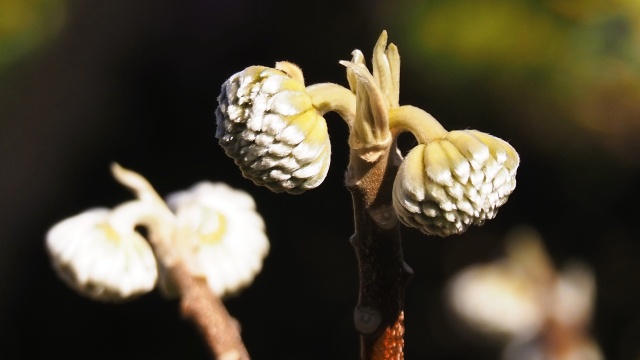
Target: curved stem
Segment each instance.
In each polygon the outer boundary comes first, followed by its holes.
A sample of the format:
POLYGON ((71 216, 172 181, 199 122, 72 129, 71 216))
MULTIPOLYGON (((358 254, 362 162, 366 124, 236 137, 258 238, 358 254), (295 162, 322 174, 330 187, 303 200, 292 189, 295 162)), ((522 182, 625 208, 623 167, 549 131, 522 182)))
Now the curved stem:
POLYGON ((141 225, 160 229, 160 232, 164 234, 170 234, 170 228, 172 230, 174 218, 172 213, 168 212, 162 207, 152 202, 136 199, 119 205, 113 209, 109 217, 109 224, 120 233, 133 232, 136 226, 141 225))
POLYGON ((395 138, 400 132, 409 131, 414 135, 420 144, 426 144, 434 140, 443 138, 447 134, 447 130, 431 115, 422 109, 408 105, 390 109, 389 120, 391 131, 395 138))
POLYGON ((144 201, 149 201, 160 205, 170 211, 161 197, 147 180, 141 175, 133 171, 126 169, 114 161, 111 165, 111 170, 112 174, 117 181, 128 188, 133 191, 137 198, 144 201))
POLYGON ((321 83, 308 86, 306 89, 310 96, 313 106, 322 114, 333 111, 339 114, 351 129, 354 122, 356 110, 356 99, 354 94, 348 89, 339 85, 331 83, 321 83))
POLYGON ((173 265, 179 258, 180 251, 171 247, 175 218, 174 214, 146 178, 136 172, 129 170, 114 162, 111 166, 111 172, 117 181, 134 192, 138 200, 126 203, 114 209, 111 221, 123 227, 133 229, 135 225, 143 225, 156 235, 149 238, 154 248, 157 256, 164 266, 168 267, 173 265), (157 242, 166 242, 161 245, 157 242))

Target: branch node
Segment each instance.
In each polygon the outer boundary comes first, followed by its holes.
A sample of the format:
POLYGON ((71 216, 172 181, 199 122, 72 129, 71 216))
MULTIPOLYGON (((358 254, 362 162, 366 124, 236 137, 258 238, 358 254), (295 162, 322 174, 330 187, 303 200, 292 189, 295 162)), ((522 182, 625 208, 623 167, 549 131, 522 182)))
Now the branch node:
POLYGON ((354 321, 356 329, 362 335, 370 335, 378 330, 382 321, 382 316, 380 312, 376 308, 369 306, 358 306, 354 311, 354 321))

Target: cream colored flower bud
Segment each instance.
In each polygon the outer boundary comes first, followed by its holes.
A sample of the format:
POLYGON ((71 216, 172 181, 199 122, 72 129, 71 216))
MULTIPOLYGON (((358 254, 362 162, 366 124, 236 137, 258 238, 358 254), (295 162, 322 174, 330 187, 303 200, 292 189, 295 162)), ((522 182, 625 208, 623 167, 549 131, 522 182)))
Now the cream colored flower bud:
POLYGON ((536 334, 543 324, 545 315, 544 310, 539 304, 538 293, 539 289, 524 275, 507 264, 490 264, 470 267, 464 270, 453 278, 449 286, 449 303, 455 316, 469 328, 483 334, 503 339, 513 337, 528 337, 536 334))
POLYGON ((176 214, 176 240, 180 242, 175 247, 184 253, 182 257, 192 274, 205 278, 211 290, 220 296, 234 293, 250 284, 261 269, 263 261, 269 250, 269 244, 262 218, 256 211, 255 204, 251 196, 243 191, 234 189, 225 184, 202 182, 188 190, 169 195, 167 202, 176 214))
POLYGON ((515 175, 519 162, 519 156, 510 144, 496 137, 475 130, 449 131, 445 137, 426 144, 421 144, 412 149, 404 160, 399 170, 394 183, 393 204, 399 218, 405 225, 418 228, 425 234, 444 236, 463 233, 471 224, 480 225, 486 220, 494 218, 499 207, 505 203, 516 185, 515 175))
POLYGON ((324 179, 328 171, 330 160, 330 144, 326 122, 319 111, 313 107, 311 99, 305 88, 301 71, 295 65, 288 63, 278 63, 276 69, 259 66, 251 66, 229 78, 222 86, 221 94, 218 98, 219 105, 216 111, 217 123, 216 136, 227 154, 234 159, 244 175, 257 184, 266 186, 276 192, 286 192, 296 194, 317 187, 324 179))
POLYGON ((46 235, 46 245, 57 275, 72 288, 81 294, 96 300, 107 301, 119 301, 131 298, 151 291, 155 286, 157 278, 157 267, 153 252, 147 241, 132 229, 121 229, 110 222, 112 211, 102 208, 96 208, 64 220, 52 227, 46 235))

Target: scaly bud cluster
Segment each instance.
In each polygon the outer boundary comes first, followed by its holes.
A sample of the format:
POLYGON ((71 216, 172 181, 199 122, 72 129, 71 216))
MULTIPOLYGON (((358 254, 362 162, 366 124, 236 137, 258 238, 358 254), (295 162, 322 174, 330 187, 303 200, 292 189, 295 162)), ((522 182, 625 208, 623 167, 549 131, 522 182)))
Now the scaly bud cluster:
POLYGON ((519 158, 515 150, 507 142, 482 132, 472 130, 450 131, 441 139, 435 140, 427 144, 421 144, 412 149, 402 163, 394 183, 393 204, 400 219, 405 225, 418 228, 425 234, 444 236, 463 233, 471 224, 480 225, 486 220, 494 218, 499 207, 505 203, 516 185, 515 175, 519 162, 519 158))
POLYGON ((348 124, 351 156, 350 173, 365 174, 382 155, 391 151, 399 134, 409 130, 420 144, 410 151, 397 172, 392 196, 393 206, 401 222, 426 234, 444 236, 463 233, 471 224, 480 225, 493 218, 515 188, 519 157, 513 147, 499 138, 474 130, 448 131, 432 116, 419 108, 399 104, 399 77, 400 59, 397 47, 387 43, 387 33, 383 32, 375 45, 371 72, 366 66, 362 52, 355 50, 351 61, 340 61, 346 68, 350 91, 336 84, 318 84, 305 87, 300 69, 291 63, 281 62, 274 68, 253 65, 234 75, 224 83, 218 100, 216 136, 227 154, 234 159, 244 176, 277 192, 299 193, 318 186, 326 176, 330 160, 330 145, 323 113, 335 110, 348 124))
POLYGON ((330 144, 326 122, 319 111, 313 107, 311 98, 307 92, 299 68, 289 63, 279 63, 276 69, 260 66, 251 66, 229 78, 222 86, 222 90, 218 99, 219 105, 216 111, 217 123, 216 136, 227 154, 234 159, 244 175, 258 185, 264 185, 276 192, 285 192, 297 194, 316 187, 324 180, 329 169, 330 157, 330 144))

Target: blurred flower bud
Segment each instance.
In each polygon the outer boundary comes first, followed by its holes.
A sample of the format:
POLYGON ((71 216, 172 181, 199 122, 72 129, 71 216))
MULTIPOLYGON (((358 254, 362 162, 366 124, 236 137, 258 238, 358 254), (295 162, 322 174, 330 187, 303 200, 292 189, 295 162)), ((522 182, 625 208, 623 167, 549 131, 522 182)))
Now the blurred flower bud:
POLYGON ((503 352, 502 357, 503 360, 598 360, 604 360, 605 358, 598 344, 593 340, 589 338, 572 339, 566 346, 558 349, 549 348, 549 344, 542 338, 538 337, 533 339, 525 338, 519 338, 508 343, 503 352))
POLYGON ((216 136, 227 154, 234 159, 244 175, 258 185, 268 186, 272 191, 298 194, 318 186, 325 178, 329 168, 330 158, 330 144, 326 121, 312 104, 311 98, 305 88, 300 69, 289 63, 278 63, 275 69, 261 66, 251 66, 229 78, 222 86, 221 94, 218 98, 219 105, 216 111, 217 123, 216 136))
POLYGON ((594 304, 596 287, 594 274, 591 269, 586 265, 575 260, 564 266, 556 281, 552 292, 553 300, 550 312, 554 319, 568 327, 585 327, 590 322, 594 304))
POLYGON ((470 328, 484 334, 504 338, 519 336, 526 337, 534 335, 542 327, 544 320, 544 309, 539 305, 538 288, 527 279, 525 274, 516 271, 507 264, 491 264, 470 267, 455 276, 449 286, 449 302, 454 314, 470 328))
POLYGON ((131 298, 151 291, 155 286, 158 274, 155 257, 151 248, 147 241, 133 229, 123 229, 110 222, 112 211, 102 208, 96 208, 66 219, 53 226, 48 232, 46 238, 46 245, 57 275, 72 288, 81 294, 95 300, 108 301, 119 301, 131 298))
POLYGON ((604 358, 597 343, 587 334, 592 312, 596 285, 592 270, 585 264, 573 261, 558 274, 544 248, 542 239, 535 229, 528 227, 517 227, 507 236, 506 257, 487 264, 470 266, 454 276, 448 284, 448 301, 454 319, 469 330, 474 330, 479 335, 488 335, 507 342, 503 354, 503 360, 600 360, 604 358))
POLYGON ((262 268, 262 263, 269 250, 269 244, 262 218, 257 212, 253 198, 244 191, 234 189, 223 183, 202 182, 185 191, 169 194, 167 202, 176 215, 176 241, 180 242, 175 248, 183 252, 182 258, 193 275, 204 277, 212 291, 220 296, 233 294, 251 283, 256 275, 262 268))
POLYGON ((412 149, 404 160, 398 172, 394 183, 393 204, 399 218, 405 225, 418 228, 427 235, 447 236, 464 232, 471 224, 482 225, 485 220, 494 218, 499 207, 505 203, 516 185, 515 175, 519 162, 519 157, 513 147, 506 142, 488 134, 473 130, 449 131, 444 138, 435 140, 426 144, 421 144, 412 149))

